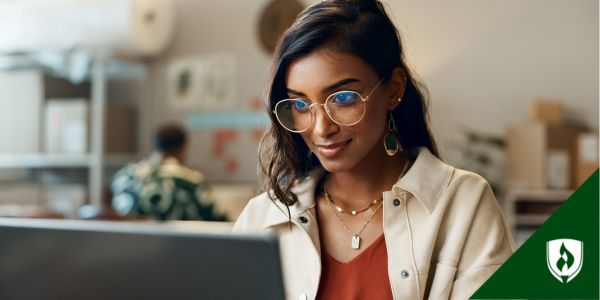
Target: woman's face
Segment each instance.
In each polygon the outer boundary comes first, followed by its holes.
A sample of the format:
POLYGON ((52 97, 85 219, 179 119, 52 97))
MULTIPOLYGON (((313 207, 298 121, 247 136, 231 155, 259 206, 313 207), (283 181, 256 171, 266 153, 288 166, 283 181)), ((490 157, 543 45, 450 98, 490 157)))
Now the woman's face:
POLYGON ((347 90, 355 91, 365 98, 373 91, 366 104, 365 113, 361 121, 354 125, 348 126, 339 125, 330 119, 322 105, 313 110, 314 116, 312 124, 308 129, 300 134, 309 148, 317 157, 326 170, 333 173, 352 170, 364 164, 375 163, 386 156, 383 145, 383 138, 387 125, 387 111, 398 103, 393 103, 383 84, 375 88, 380 80, 376 73, 365 61, 355 56, 323 48, 315 51, 291 63, 286 78, 288 97, 305 99, 309 103, 324 103, 328 96, 338 91, 347 90))

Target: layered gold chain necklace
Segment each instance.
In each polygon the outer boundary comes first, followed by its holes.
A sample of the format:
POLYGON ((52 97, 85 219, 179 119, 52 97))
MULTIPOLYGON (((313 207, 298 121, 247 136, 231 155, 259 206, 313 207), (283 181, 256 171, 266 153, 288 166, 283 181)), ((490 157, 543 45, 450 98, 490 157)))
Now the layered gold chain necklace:
POLYGON ((327 186, 324 186, 325 196, 328 202, 336 211, 340 213, 349 214, 354 216, 366 211, 372 207, 376 205, 383 200, 383 196, 378 199, 373 200, 368 206, 362 209, 356 210, 347 210, 343 208, 336 203, 335 202, 328 193, 326 187, 327 186))
MULTIPOLYGON (((327 189, 327 185, 326 181, 323 185, 323 189, 325 197, 328 203, 333 210, 336 218, 342 225, 352 236, 351 243, 351 247, 356 250, 360 249, 361 239, 361 234, 367 226, 372 220, 383 205, 383 197, 372 201, 368 206, 362 209, 356 210, 347 210, 338 205, 334 202, 332 198, 329 194, 327 189), (343 213, 349 214, 355 216, 372 208, 374 205, 376 208, 371 215, 363 225, 357 233, 351 230, 343 221, 338 214, 343 213)), ((405 161, 403 168, 401 171, 400 177, 404 176, 409 166, 409 162, 405 161)))
POLYGON ((324 191, 325 197, 331 207, 334 211, 335 217, 352 236, 351 243, 351 247, 356 250, 360 249, 361 238, 360 236, 366 227, 372 220, 384 203, 378 199, 373 201, 369 206, 361 210, 357 211, 351 211, 350 215, 356 215, 367 210, 378 203, 379 203, 374 211, 368 219, 362 226, 357 234, 349 228, 343 221, 339 216, 338 213, 348 212, 344 210, 340 207, 335 204, 328 192, 327 188, 327 184, 325 182, 324 187, 324 191))

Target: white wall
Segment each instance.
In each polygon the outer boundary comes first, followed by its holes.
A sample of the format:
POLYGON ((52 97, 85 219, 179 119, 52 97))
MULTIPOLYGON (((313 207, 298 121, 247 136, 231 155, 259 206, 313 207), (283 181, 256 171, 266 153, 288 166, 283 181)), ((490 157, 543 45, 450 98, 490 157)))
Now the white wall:
POLYGON ((442 146, 455 136, 462 125, 490 133, 503 134, 508 123, 525 121, 528 101, 539 97, 560 98, 565 104, 567 119, 598 130, 598 35, 598 0, 563 1, 559 0, 502 0, 486 1, 464 0, 445 1, 441 0, 426 1, 410 0, 389 3, 395 19, 402 32, 409 60, 428 87, 431 95, 432 121, 435 134, 442 146))
MULTIPOLYGON (((457 136, 461 125, 491 133, 502 134, 508 123, 523 121, 528 101, 539 96, 564 99, 568 118, 598 130, 598 0, 490 0, 486 1, 470 0, 405 0, 388 2, 391 12, 403 35, 410 63, 428 86, 430 92, 433 130, 442 148, 457 136)), ((150 68, 151 80, 148 90, 148 105, 143 107, 149 117, 142 139, 149 149, 151 134, 158 124, 168 120, 183 119, 188 112, 174 111, 166 105, 165 66, 174 59, 192 55, 223 52, 233 54, 237 60, 236 95, 242 106, 255 97, 262 95, 269 75, 270 59, 259 47, 256 35, 256 25, 259 13, 267 0, 224 1, 220 0, 175 0, 178 16, 177 33, 172 45, 164 55, 153 62, 150 68)), ((237 149, 245 159, 239 175, 231 176, 217 170, 222 162, 210 161, 205 154, 210 150, 207 141, 210 137, 203 132, 194 132, 191 164, 200 168, 212 179, 249 180, 254 179, 256 150, 250 146, 242 146, 237 149)))

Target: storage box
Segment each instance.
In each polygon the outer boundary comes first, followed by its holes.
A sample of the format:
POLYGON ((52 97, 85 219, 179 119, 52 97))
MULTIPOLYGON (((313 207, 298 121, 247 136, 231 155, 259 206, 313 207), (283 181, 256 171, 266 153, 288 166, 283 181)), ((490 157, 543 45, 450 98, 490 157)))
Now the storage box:
POLYGON ((548 151, 546 163, 547 163, 547 187, 551 189, 570 189, 570 178, 571 170, 570 157, 569 152, 565 150, 561 150, 549 149, 548 151))
POLYGON ((581 129, 558 126, 553 126, 538 122, 510 126, 507 133, 507 184, 512 188, 538 189, 559 188, 572 188, 576 187, 575 172, 575 142, 581 129))
POLYGON ((10 154, 21 153, 36 153, 40 151, 40 132, 43 92, 42 76, 41 71, 27 70, 20 71, 0 71, 0 153, 6 153, 10 154))
MULTIPOLYGON (((89 100, 81 98, 75 99, 49 99, 46 104, 45 133, 45 151, 49 153, 76 154, 84 154, 89 152, 90 146, 90 105, 89 100)), ((135 129, 136 119, 133 111, 128 105, 121 104, 110 103, 106 105, 105 116, 106 121, 104 126, 104 147, 105 153, 116 154, 124 154, 135 153, 136 149, 136 142, 135 129)))
POLYGON ((597 132, 588 132, 578 134, 575 147, 575 172, 575 187, 578 187, 588 179, 599 166, 599 138, 597 132))
POLYGON ((530 102, 528 114, 528 120, 531 122, 539 122, 550 125, 562 125, 563 122, 564 112, 563 106, 561 102, 557 100, 548 100, 541 99, 530 102))
POLYGON ((45 151, 48 153, 61 154, 86 154, 88 150, 89 122, 89 100, 81 98, 74 99, 51 99, 47 100, 45 108, 45 151))

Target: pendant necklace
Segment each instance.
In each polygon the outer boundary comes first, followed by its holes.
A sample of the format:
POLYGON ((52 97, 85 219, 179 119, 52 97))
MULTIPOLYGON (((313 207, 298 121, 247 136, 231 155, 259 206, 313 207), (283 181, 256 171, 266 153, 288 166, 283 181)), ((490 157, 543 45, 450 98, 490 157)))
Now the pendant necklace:
MULTIPOLYGON (((371 215, 368 220, 364 223, 358 233, 353 232, 341 219, 338 214, 338 210, 328 194, 326 183, 324 189, 325 196, 329 204, 334 211, 334 214, 336 218, 343 226, 348 232, 352 234, 351 247, 356 250, 360 249, 361 238, 360 236, 363 231, 366 227, 371 221, 377 213, 382 206, 383 202, 381 201, 375 210, 371 215)), ((367 209, 371 207, 374 204, 371 204, 367 209)))
MULTIPOLYGON (((372 220, 377 213, 379 209, 383 206, 383 198, 378 199, 373 201, 366 208, 359 210, 352 210, 349 212, 345 210, 341 207, 336 204, 331 198, 328 192, 326 183, 324 183, 323 189, 325 196, 326 200, 333 210, 336 218, 343 226, 348 232, 352 234, 351 247, 356 250, 360 249, 361 238, 360 235, 366 227, 372 220), (339 216, 338 213, 345 213, 353 215, 356 215, 365 211, 369 209, 375 205, 378 205, 367 221, 363 224, 358 233, 353 232, 343 221, 339 216)), ((407 161, 405 161, 400 177, 404 176, 407 171, 409 164, 407 161)))

